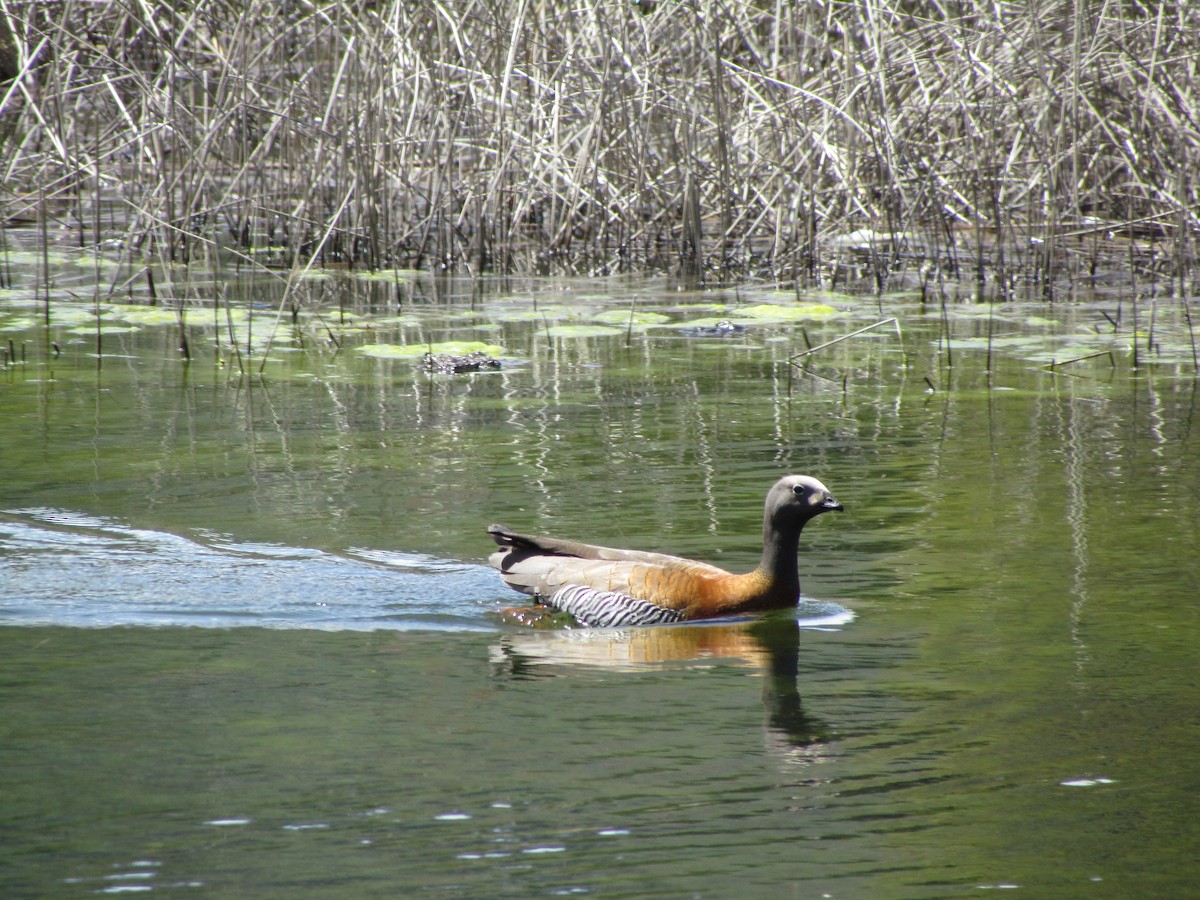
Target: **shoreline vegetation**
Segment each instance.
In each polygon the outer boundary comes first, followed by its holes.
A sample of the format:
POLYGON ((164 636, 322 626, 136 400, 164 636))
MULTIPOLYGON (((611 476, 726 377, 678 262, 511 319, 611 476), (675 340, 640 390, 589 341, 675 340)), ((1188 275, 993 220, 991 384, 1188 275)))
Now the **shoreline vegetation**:
POLYGON ((667 272, 715 284, 750 279, 884 291, 940 278, 973 281, 980 299, 1063 298, 1081 281, 1118 281, 1184 298, 1197 294, 1200 219, 1200 9, 1187 3, 931 3, 615 2, 563 4, 525 0, 311 3, 227 2, 112 4, 0 0, 0 230, 36 226, 50 240, 110 248, 135 267, 234 258, 269 268, 352 267, 514 275, 667 272))

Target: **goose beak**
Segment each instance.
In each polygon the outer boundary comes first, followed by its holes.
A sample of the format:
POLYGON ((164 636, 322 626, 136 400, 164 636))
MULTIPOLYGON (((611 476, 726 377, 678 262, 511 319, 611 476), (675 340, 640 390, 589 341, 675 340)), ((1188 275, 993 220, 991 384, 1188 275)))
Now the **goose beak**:
POLYGON ((820 507, 821 511, 843 511, 844 507, 833 495, 826 492, 825 497, 820 507))

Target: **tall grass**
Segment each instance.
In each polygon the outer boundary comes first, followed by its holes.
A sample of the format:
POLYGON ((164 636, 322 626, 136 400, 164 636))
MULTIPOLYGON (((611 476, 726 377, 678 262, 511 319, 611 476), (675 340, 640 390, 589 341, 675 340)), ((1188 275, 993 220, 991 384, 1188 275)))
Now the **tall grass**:
POLYGON ((971 276, 1003 296, 1028 283, 1046 292, 1130 265, 1181 294, 1196 290, 1200 203, 1200 157, 1200 11, 1195 4, 1047 0, 1038 3, 894 2, 813 3, 625 0, 282 3, 262 0, 153 3, 0 0, 12 41, 0 40, 0 211, 5 221, 42 220, 84 245, 115 237, 126 252, 185 262, 223 251, 260 265, 342 265, 512 273, 671 270, 721 280, 749 275, 805 284, 862 274, 883 289, 897 274, 971 276))

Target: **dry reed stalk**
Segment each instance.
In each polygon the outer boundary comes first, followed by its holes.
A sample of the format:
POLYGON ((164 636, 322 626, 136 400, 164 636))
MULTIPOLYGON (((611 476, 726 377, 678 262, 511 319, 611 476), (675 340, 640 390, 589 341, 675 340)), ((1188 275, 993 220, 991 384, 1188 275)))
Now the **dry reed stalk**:
MULTIPOLYGON (((849 339, 886 325, 893 325, 898 339, 903 350, 903 342, 899 320, 895 317, 889 317, 825 342, 816 346, 810 346, 788 358, 788 362, 792 365, 796 365, 796 360, 808 356, 849 339)), ((807 344, 809 338, 805 331, 804 338, 807 344)))
POLYGON ((1118 243, 1096 237, 1111 231, 1130 243, 1135 267, 1195 283, 1200 185, 1177 173, 1200 170, 1200 8, 1181 2, 1108 8, 1099 17, 1077 2, 901 6, 876 0, 838 5, 721 2, 637 4, 606 0, 569 10, 528 0, 455 0, 435 5, 362 1, 321 6, 204 0, 191 4, 61 4, 0 0, 17 46, 11 80, 0 84, 0 203, 7 218, 35 209, 41 217, 74 222, 82 244, 107 236, 162 262, 190 262, 220 245, 254 266, 343 265, 524 272, 677 269, 724 278, 756 274, 788 283, 838 276, 821 254, 829 239, 865 227, 880 236, 860 262, 879 293, 894 273, 931 261, 952 270, 968 252, 980 277, 1007 292, 1013 269, 1049 297, 1058 282, 1119 264, 1118 243), (1171 236, 1159 258, 1141 251, 1149 235, 1171 236), (1091 235, 1090 254, 1073 253, 1072 235, 1091 235))
POLYGON ((1111 367, 1116 368, 1116 360, 1115 356, 1111 350, 1103 350, 1061 361, 1053 361, 1043 365, 1043 368, 1053 369, 1052 370, 1079 362, 1093 359, 1101 357, 1108 357, 1111 367))

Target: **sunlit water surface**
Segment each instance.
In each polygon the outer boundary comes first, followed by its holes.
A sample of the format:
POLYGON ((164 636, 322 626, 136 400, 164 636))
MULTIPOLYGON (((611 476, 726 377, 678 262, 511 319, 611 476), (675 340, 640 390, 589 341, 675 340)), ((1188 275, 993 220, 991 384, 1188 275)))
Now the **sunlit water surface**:
POLYGON ((196 896, 953 897, 1007 889, 1028 897, 1186 896, 1200 877, 1200 688, 1200 481, 1195 433, 1197 393, 1182 322, 1159 311, 1160 353, 1133 372, 1128 346, 1102 328, 1122 300, 1031 308, 923 307, 910 297, 875 300, 674 290, 650 282, 536 282, 485 287, 410 279, 398 285, 336 281, 341 306, 303 317, 267 347, 277 293, 247 289, 263 320, 243 333, 246 369, 203 312, 189 313, 190 364, 179 359, 177 318, 62 301, 47 332, 32 294, 0 297, 0 336, 15 348, 0 382, 0 623, 0 886, 6 896, 75 896, 135 892, 196 896), (848 508, 812 522, 801 543, 806 606, 797 617, 652 629, 541 631, 514 626, 500 611, 519 600, 485 567, 488 522, 703 558, 737 569, 754 565, 765 488, 785 471, 817 474, 848 508), (500 372, 431 377, 396 348, 453 340, 489 342, 506 362, 500 372), (820 352, 805 374, 785 364, 790 355, 895 313, 903 330, 883 327, 820 352), (1107 347, 1117 353, 1052 371, 1045 364, 1107 347), (723 316, 746 325, 728 334, 707 330, 723 316), (832 307, 785 316, 799 301, 832 307), (850 615, 805 616, 835 603, 850 615))

